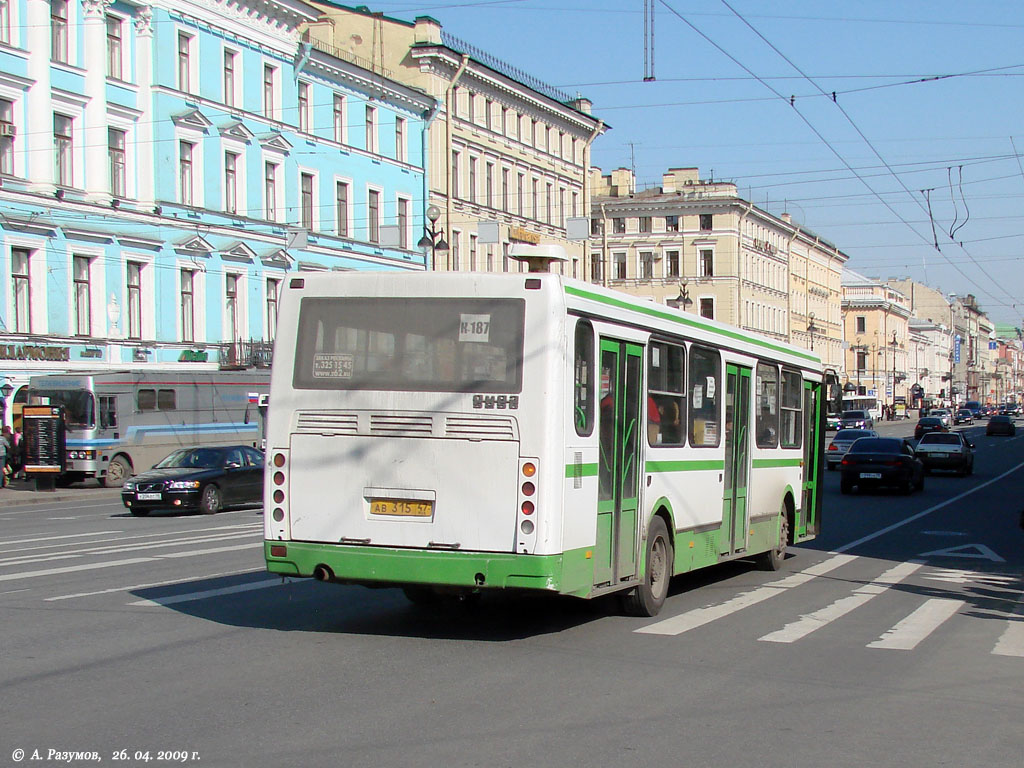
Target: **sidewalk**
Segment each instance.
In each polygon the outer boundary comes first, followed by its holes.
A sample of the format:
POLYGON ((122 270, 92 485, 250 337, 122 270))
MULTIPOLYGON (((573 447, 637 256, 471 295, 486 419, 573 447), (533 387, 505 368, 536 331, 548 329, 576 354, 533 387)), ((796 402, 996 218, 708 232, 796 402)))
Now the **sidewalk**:
POLYGON ((8 487, 0 489, 0 510, 14 506, 47 504, 57 502, 92 500, 120 500, 120 489, 102 488, 93 480, 73 484, 66 488, 58 488, 53 491, 36 491, 35 481, 12 480, 8 487))

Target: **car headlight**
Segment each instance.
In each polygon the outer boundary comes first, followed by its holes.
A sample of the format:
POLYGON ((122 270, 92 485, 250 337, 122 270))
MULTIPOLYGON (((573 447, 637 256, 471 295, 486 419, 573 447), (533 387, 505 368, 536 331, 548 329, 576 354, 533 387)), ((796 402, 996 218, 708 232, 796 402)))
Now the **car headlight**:
POLYGON ((175 481, 171 481, 168 485, 168 490, 181 490, 196 489, 200 486, 200 482, 196 480, 177 480, 175 481))
POLYGON ((134 481, 129 480, 124 482, 122 487, 124 491, 135 491, 136 485, 134 481))

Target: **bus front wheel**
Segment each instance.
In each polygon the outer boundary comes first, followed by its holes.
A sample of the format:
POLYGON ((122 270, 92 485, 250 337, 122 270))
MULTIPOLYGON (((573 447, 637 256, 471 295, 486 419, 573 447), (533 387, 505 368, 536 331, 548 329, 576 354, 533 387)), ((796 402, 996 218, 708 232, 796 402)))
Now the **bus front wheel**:
POLYGON ((125 458, 121 456, 116 456, 109 463, 105 477, 105 485, 109 488, 120 488, 124 483, 132 474, 132 468, 130 462, 125 458))
POLYGON ((664 520, 656 515, 650 523, 647 540, 644 578, 642 583, 625 594, 622 601, 625 612, 630 615, 653 617, 659 613, 667 597, 673 564, 673 549, 664 520))

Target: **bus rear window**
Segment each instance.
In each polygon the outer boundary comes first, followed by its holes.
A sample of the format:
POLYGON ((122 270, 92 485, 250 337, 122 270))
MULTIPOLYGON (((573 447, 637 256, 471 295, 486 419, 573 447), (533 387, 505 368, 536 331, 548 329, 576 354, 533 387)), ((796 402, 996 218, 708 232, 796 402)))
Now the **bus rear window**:
POLYGON ((370 298, 309 298, 302 299, 296 344, 293 383, 295 389, 476 392, 489 393, 517 393, 521 392, 525 305, 522 299, 370 298))

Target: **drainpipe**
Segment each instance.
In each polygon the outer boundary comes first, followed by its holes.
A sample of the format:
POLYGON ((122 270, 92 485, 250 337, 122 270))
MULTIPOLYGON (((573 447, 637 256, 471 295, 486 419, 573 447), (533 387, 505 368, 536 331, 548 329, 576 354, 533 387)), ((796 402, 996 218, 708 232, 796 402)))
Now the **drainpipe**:
POLYGON ((601 252, 602 268, 601 272, 602 284, 604 287, 608 287, 608 269, 610 266, 608 258, 608 244, 606 204, 602 202, 600 205, 602 226, 601 224, 602 238, 601 252))
POLYGON ((461 63, 445 90, 446 130, 445 155, 446 181, 445 230, 449 246, 447 266, 450 270, 451 262, 451 255, 453 247, 451 225, 452 201, 453 186, 451 160, 453 139, 452 138, 452 127, 455 111, 451 102, 452 92, 468 65, 470 58, 469 54, 463 54, 461 63))

